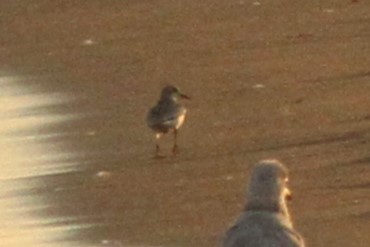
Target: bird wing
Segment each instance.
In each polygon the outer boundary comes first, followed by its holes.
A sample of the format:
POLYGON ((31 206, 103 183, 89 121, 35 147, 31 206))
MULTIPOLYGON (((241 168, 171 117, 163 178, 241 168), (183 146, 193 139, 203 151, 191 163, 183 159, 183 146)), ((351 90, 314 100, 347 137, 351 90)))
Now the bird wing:
POLYGON ((225 236, 223 247, 305 247, 302 237, 295 230, 288 227, 283 224, 278 217, 268 213, 248 213, 248 215, 243 215, 233 227, 228 230, 225 236))
POLYGON ((149 126, 156 126, 160 125, 161 126, 170 128, 176 125, 176 122, 178 118, 186 113, 186 109, 182 106, 171 102, 171 101, 166 103, 158 104, 149 111, 147 118, 147 122, 149 126))

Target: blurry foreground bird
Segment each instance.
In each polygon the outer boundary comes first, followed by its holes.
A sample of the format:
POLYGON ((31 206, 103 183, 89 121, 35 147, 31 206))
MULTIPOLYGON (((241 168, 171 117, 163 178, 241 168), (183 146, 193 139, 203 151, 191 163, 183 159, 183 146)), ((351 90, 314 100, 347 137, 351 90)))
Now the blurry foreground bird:
POLYGON ((174 144, 172 149, 173 155, 177 154, 178 150, 177 141, 177 134, 178 130, 184 122, 186 113, 187 111, 185 107, 178 103, 179 98, 190 99, 187 95, 181 93, 177 87, 171 86, 165 86, 162 90, 158 103, 152 108, 150 110, 147 116, 147 123, 150 128, 154 131, 155 135, 156 143, 156 147, 155 151, 156 157, 160 157, 159 154, 160 151, 159 140, 162 135, 168 133, 169 131, 173 131, 174 137, 174 144))
POLYGON ((254 168, 251 175, 247 195, 247 203, 244 210, 235 224, 227 232, 223 243, 223 247, 305 247, 304 241, 300 234, 294 228, 287 207, 286 201, 292 198, 287 186, 288 176, 286 167, 277 160, 261 160, 254 168))

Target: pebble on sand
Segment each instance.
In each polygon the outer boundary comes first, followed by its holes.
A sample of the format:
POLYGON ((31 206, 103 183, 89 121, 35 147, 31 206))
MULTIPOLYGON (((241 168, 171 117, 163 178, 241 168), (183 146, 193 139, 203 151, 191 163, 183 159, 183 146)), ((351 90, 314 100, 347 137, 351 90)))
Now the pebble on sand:
POLYGON ((108 178, 112 175, 111 172, 105 171, 100 171, 96 173, 95 176, 99 178, 108 178))
POLYGON ((86 46, 88 46, 96 44, 96 43, 97 42, 92 39, 87 39, 83 41, 82 44, 86 46))
POLYGON ((264 88, 266 87, 262 84, 257 84, 253 85, 254 90, 255 89, 259 89, 264 88))

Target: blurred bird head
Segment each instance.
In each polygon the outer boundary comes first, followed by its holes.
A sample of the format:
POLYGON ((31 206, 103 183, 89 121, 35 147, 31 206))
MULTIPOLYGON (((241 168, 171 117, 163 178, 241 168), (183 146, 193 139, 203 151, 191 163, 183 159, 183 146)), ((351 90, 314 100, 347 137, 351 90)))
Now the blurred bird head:
POLYGON ((247 209, 249 208, 265 210, 271 210, 282 211, 286 210, 286 201, 292 199, 292 194, 288 187, 288 173, 287 169, 283 164, 276 160, 262 160, 256 164, 252 171, 248 188, 247 199, 247 209))
POLYGON ((177 87, 169 85, 162 89, 161 96, 161 100, 167 99, 171 99, 175 101, 176 101, 180 98, 186 99, 190 99, 190 97, 180 92, 180 91, 177 87))

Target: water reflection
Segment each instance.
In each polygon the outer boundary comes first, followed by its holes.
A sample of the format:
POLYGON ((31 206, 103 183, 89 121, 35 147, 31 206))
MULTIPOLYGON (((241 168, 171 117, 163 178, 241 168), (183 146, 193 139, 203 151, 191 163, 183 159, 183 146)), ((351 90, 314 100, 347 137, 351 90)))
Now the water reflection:
POLYGON ((53 173, 71 171, 71 164, 60 165, 61 161, 72 158, 70 153, 61 153, 61 143, 51 141, 64 133, 53 133, 39 134, 40 129, 51 125, 69 121, 79 116, 76 114, 63 114, 50 112, 51 107, 56 107, 69 102, 74 99, 60 93, 36 93, 22 84, 22 78, 3 77, 0 80, 1 93, 0 98, 0 112, 1 116, 0 133, 1 137, 0 142, 2 171, 0 175, 0 179, 26 177, 53 173), (49 166, 58 162, 58 165, 49 166))
POLYGON ((0 180, 0 241, 2 246, 16 247, 21 246, 84 246, 75 240, 71 240, 77 229, 89 228, 91 224, 82 224, 72 217, 37 217, 38 212, 50 210, 51 205, 45 201, 45 192, 57 192, 59 188, 51 188, 39 178, 43 176, 75 172, 81 168, 76 160, 80 153, 67 151, 61 138, 72 134, 67 132, 63 133, 46 130, 56 124, 65 124, 75 119, 83 117, 83 115, 74 113, 58 113, 58 108, 75 100, 72 96, 57 92, 41 92, 35 91, 30 82, 19 77, 0 77, 0 161, 1 165, 0 180))
MULTIPOLYGON (((23 247, 106 246, 110 247, 157 246, 167 242, 170 247, 175 245, 171 243, 181 242, 178 237, 183 228, 173 226, 177 220, 177 211, 168 217, 167 210, 173 208, 172 204, 163 204, 167 197, 158 196, 158 191, 162 191, 174 182, 157 183, 159 170, 154 166, 145 166, 149 162, 154 162, 150 158, 137 155, 142 151, 134 148, 147 141, 136 133, 143 131, 124 114, 108 107, 113 105, 111 100, 96 102, 96 97, 92 95, 82 94, 84 86, 76 84, 82 90, 66 91, 56 82, 48 81, 44 82, 28 77, 0 77, 0 197, 0 245, 10 247, 23 247), (133 135, 125 135, 124 128, 132 125, 133 135)), ((126 108, 121 111, 125 113, 126 108)))

